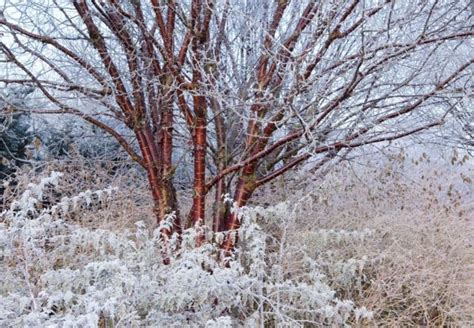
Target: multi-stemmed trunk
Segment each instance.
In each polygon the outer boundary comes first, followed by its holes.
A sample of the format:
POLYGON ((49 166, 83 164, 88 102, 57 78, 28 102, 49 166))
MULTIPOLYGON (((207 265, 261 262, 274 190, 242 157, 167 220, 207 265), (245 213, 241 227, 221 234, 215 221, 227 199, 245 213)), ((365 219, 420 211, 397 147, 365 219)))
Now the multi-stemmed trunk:
POLYGON ((181 233, 182 228, 176 192, 173 183, 173 176, 172 167, 163 164, 166 162, 165 158, 172 155, 159 150, 157 146, 164 143, 157 143, 151 133, 150 129, 145 128, 136 132, 136 134, 144 160, 144 164, 150 189, 154 203, 153 210, 156 219, 159 224, 169 216, 172 215, 174 218, 171 229, 166 229, 163 233, 168 236, 175 232, 181 233))

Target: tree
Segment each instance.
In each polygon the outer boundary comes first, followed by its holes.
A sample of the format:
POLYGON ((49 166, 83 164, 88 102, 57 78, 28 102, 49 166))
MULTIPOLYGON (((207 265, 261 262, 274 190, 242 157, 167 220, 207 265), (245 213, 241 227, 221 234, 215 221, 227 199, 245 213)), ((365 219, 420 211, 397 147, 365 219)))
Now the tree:
MULTIPOLYGON (((35 1, 7 0, 0 23, 0 30, 5 39, 0 44, 4 68, 0 81, 35 86, 49 103, 32 110, 43 113, 78 116, 111 134, 133 159, 146 170, 158 223, 174 217, 171 227, 163 228, 163 238, 182 230, 182 220, 177 202, 174 174, 185 165, 176 155, 176 151, 192 151, 193 164, 191 225, 202 226, 206 215, 206 197, 214 193, 213 229, 218 232, 239 228, 239 217, 225 209, 221 198, 230 191, 237 206, 245 206, 255 190, 288 171, 303 164, 317 168, 330 161, 343 151, 370 144, 398 139, 441 125, 451 118, 451 111, 468 91, 473 61, 468 41, 474 34, 468 23, 472 16, 468 1, 446 0, 392 1, 388 0, 314 1, 269 0, 259 1, 202 0, 100 1, 35 1)), ((223 247, 228 250, 234 246, 234 238, 227 238, 223 247)), ((198 244, 204 240, 200 234, 198 244)))
POLYGON ((0 208, 3 207, 3 199, 4 189, 3 182, 9 178, 15 172, 15 168, 20 166, 28 162, 27 157, 27 147, 32 141, 34 136, 30 129, 30 121, 29 116, 19 110, 25 107, 27 102, 26 98, 33 90, 30 88, 23 88, 5 88, 0 91, 0 185, 0 208))

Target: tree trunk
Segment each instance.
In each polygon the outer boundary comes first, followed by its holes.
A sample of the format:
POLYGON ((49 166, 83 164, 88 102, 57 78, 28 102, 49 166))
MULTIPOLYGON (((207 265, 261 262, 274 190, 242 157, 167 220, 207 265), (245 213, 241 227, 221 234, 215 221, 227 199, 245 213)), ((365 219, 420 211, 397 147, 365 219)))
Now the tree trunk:
MULTIPOLYGON (((193 200, 193 204, 191 214, 191 219, 193 224, 196 228, 204 224, 205 216, 205 207, 206 185, 205 177, 206 161, 206 134, 207 134, 205 113, 202 115, 197 116, 194 134, 194 179, 193 200)), ((196 243, 199 247, 204 240, 204 235, 199 231, 196 243)), ((204 102, 204 99, 200 99, 199 102, 204 102)), ((205 106, 205 104, 201 104, 200 105, 205 106)))
MULTIPOLYGON (((246 205, 256 188, 256 184, 255 165, 249 165, 244 168, 242 174, 238 181, 234 196, 234 200, 236 204, 239 208, 246 205)), ((225 229, 228 233, 225 238, 222 246, 225 255, 230 255, 234 247, 237 242, 237 237, 232 238, 231 234, 240 227, 241 223, 238 218, 238 214, 233 212, 228 214, 225 220, 225 229)))
POLYGON ((158 224, 161 224, 168 214, 176 213, 172 228, 162 232, 167 238, 174 232, 180 233, 182 229, 181 228, 176 192, 172 182, 171 176, 168 174, 164 177, 162 170, 162 165, 154 138, 149 128, 143 128, 136 131, 138 142, 145 161, 147 176, 154 203, 154 213, 158 224))
MULTIPOLYGON (((223 171, 227 164, 226 133, 225 130, 225 122, 221 112, 220 106, 217 100, 214 97, 211 101, 211 106, 214 116, 214 122, 216 135, 217 149, 214 160, 218 172, 223 171)), ((213 210, 213 225, 212 227, 214 232, 218 232, 224 230, 226 211, 227 207, 223 200, 223 197, 226 191, 226 179, 224 177, 217 182, 216 187, 213 210)))
POLYGON ((225 193, 225 180, 221 179, 217 184, 215 193, 213 213, 213 228, 212 226, 214 232, 219 232, 224 230, 225 224, 226 213, 227 207, 223 200, 223 197, 225 193))

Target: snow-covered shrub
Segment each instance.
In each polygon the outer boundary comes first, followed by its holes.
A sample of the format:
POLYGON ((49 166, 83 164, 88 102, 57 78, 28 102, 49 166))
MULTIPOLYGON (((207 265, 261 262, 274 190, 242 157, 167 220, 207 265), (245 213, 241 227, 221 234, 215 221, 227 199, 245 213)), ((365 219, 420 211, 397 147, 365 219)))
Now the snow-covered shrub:
POLYGON ((258 217, 265 214, 265 209, 237 208, 243 225, 238 234, 242 245, 231 260, 224 262, 220 257, 219 246, 209 243, 197 249, 192 242, 195 232, 192 228, 184 233, 180 247, 175 246, 176 239, 171 238, 171 263, 163 266, 162 245, 158 228, 151 232, 145 223, 137 221, 135 228, 118 232, 85 227, 64 218, 80 208, 83 215, 90 215, 86 205, 95 197, 104 202, 113 201, 115 188, 83 192, 71 197, 64 197, 57 202, 42 208, 38 206, 48 193, 61 184, 62 174, 54 172, 49 176, 41 179, 38 184, 30 184, 2 215, 0 229, 1 268, 3 273, 0 278, 0 325, 78 327, 115 326, 119 327, 142 326, 183 326, 212 327, 270 325, 302 326, 309 323, 316 325, 345 325, 350 318, 370 318, 370 312, 357 306, 350 300, 337 298, 315 261, 305 255, 307 274, 296 279, 286 275, 284 270, 278 268, 279 263, 268 254, 267 243, 269 238, 257 224, 258 217))
POLYGON ((125 162, 121 167, 112 162, 101 162, 93 163, 79 156, 71 160, 57 160, 45 163, 33 170, 29 168, 17 169, 15 183, 7 185, 4 196, 7 207, 13 202, 17 201, 30 183, 39 183, 41 176, 45 176, 54 171, 63 173, 61 183, 45 194, 40 206, 58 205, 62 198, 72 200, 68 206, 75 207, 76 211, 67 211, 63 219, 68 222, 72 222, 89 229, 103 229, 113 231, 120 231, 134 227, 137 221, 144 221, 149 226, 154 223, 151 198, 147 188, 147 183, 145 178, 139 170, 129 167, 129 162, 125 162), (106 190, 110 189, 110 185, 115 187, 113 201, 104 201, 107 197, 106 190), (77 196, 82 195, 86 197, 88 193, 90 197, 90 202, 77 203, 77 196), (94 190, 102 190, 105 192, 101 195, 92 192, 94 190))

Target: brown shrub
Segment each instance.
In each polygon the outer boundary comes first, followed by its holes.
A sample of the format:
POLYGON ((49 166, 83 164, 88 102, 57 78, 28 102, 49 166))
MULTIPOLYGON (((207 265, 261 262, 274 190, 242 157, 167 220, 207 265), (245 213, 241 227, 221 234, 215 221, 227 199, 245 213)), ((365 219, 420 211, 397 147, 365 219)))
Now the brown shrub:
MULTIPOLYGON (((262 218, 266 229, 273 232, 273 251, 283 252, 283 266, 287 276, 297 279, 305 275, 304 254, 309 254, 318 264, 318 269, 323 271, 330 286, 336 290, 338 298, 354 300, 359 307, 364 306, 374 313, 373 325, 396 327, 466 327, 474 324, 474 254, 473 247, 474 225, 474 195, 472 191, 472 181, 465 177, 473 176, 473 168, 467 156, 461 156, 456 152, 444 161, 438 159, 436 163, 425 154, 413 157, 402 153, 390 154, 389 160, 382 163, 375 159, 375 166, 366 161, 359 165, 346 163, 330 171, 323 179, 316 177, 310 179, 306 176, 304 181, 294 188, 293 196, 286 199, 290 213, 272 219, 262 218)), ((278 195, 278 184, 286 186, 285 191, 293 183, 281 179, 274 187, 273 196, 285 200, 285 195, 278 195)), ((272 202, 267 197, 262 196, 259 203, 272 202)))

